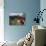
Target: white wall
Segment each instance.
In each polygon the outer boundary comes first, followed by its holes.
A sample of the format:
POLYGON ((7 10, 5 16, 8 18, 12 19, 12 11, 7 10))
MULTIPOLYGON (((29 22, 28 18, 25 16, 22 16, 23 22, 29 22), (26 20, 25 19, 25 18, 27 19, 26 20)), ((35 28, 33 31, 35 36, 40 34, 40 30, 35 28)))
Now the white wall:
MULTIPOLYGON (((40 7, 41 11, 44 9, 46 9, 46 0, 40 0, 40 7)), ((40 24, 44 26, 46 26, 46 11, 44 11, 43 14, 43 23, 41 20, 40 24)))
POLYGON ((0 0, 0 42, 3 42, 4 40, 4 11, 3 7, 4 5, 3 0, 0 0))

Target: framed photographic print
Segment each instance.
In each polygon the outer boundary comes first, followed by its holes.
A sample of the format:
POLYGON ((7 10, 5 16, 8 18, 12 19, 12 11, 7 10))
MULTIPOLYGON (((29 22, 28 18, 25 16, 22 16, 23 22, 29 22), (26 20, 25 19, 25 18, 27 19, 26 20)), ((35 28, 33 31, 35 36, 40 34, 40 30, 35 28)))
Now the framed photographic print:
POLYGON ((25 21, 25 17, 23 13, 11 13, 9 17, 9 25, 24 25, 25 21))

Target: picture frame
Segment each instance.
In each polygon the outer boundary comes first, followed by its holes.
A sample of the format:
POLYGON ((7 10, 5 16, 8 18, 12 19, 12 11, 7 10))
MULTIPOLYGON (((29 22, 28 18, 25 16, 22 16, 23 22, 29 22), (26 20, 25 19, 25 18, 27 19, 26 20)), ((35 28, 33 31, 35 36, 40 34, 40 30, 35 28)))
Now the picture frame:
POLYGON ((9 25, 24 25, 25 23, 25 17, 24 13, 10 13, 9 18, 9 25))

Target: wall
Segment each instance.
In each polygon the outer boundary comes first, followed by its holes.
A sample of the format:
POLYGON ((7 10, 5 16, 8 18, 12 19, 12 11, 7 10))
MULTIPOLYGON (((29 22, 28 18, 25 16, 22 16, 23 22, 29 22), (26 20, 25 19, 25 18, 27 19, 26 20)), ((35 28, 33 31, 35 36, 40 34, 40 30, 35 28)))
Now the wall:
MULTIPOLYGON (((46 9, 46 0, 41 0, 40 3, 40 7, 41 11, 44 9, 46 9)), ((44 11, 42 16, 43 18, 43 23, 41 20, 40 25, 46 26, 46 11, 44 11)))
POLYGON ((0 0, 0 42, 3 42, 4 40, 4 20, 3 22, 4 18, 4 11, 3 4, 3 0, 0 0))
POLYGON ((32 25, 37 24, 33 22, 34 17, 38 16, 36 14, 34 14, 40 10, 40 0, 4 0, 5 3, 3 4, 5 5, 4 8, 4 34, 5 38, 4 36, 5 40, 10 41, 17 41, 21 38, 23 37, 31 30, 32 26, 32 25), (16 26, 18 25, 12 26, 10 26, 9 23, 9 13, 11 13, 12 12, 24 12, 26 17, 26 20, 25 25, 21 26, 16 26))

